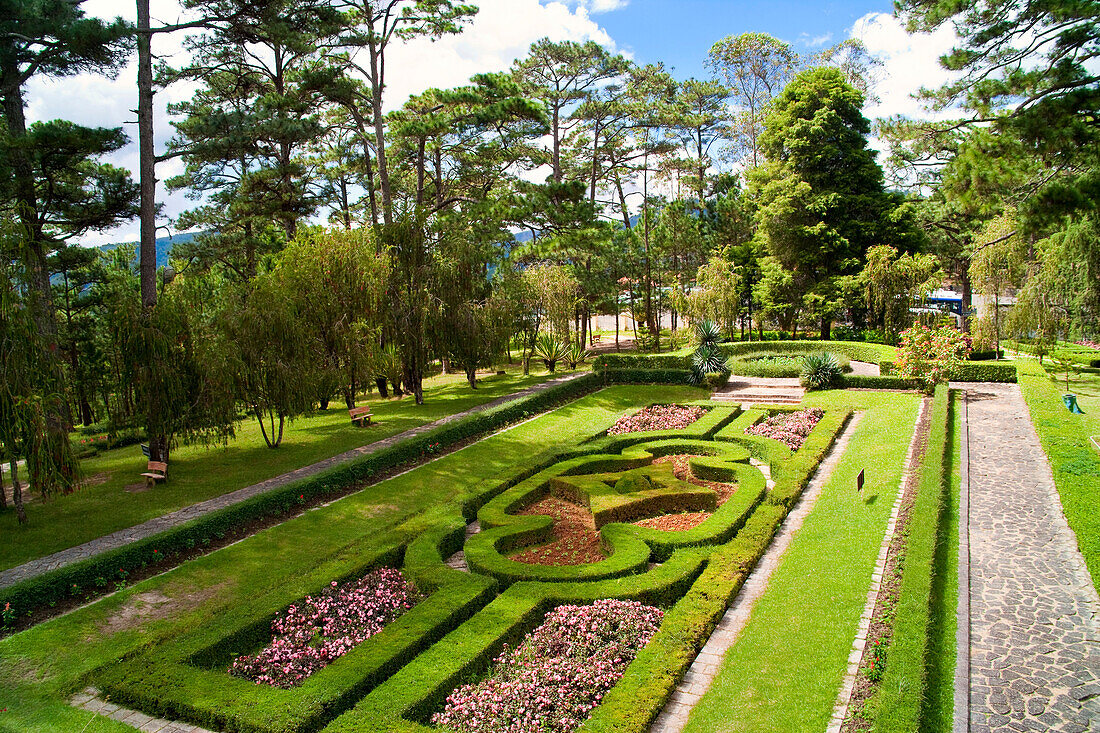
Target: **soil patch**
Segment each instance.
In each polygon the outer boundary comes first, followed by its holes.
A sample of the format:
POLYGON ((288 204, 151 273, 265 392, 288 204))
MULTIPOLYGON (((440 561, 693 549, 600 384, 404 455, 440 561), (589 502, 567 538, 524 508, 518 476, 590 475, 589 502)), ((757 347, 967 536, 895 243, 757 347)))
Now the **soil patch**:
POLYGON ((694 528, 711 516, 709 512, 692 512, 694 513, 671 514, 643 520, 633 523, 637 526, 666 531, 681 531, 694 528))
MULTIPOLYGON (((179 588, 178 583, 174 588, 183 594, 174 597, 156 590, 136 594, 120 607, 115 612, 98 624, 100 631, 106 634, 113 634, 141 627, 151 620, 169 614, 177 614, 195 609, 211 598, 216 597, 228 584, 227 580, 214 585, 196 590, 179 588)), ((175 592, 172 586, 164 588, 170 593, 175 592)))
POLYGON ((688 454, 677 454, 660 457, 653 460, 654 464, 673 462, 673 474, 679 479, 697 486, 708 488, 716 492, 717 496, 716 502, 717 506, 721 506, 733 495, 737 488, 736 484, 709 481, 698 478, 690 471, 690 459, 704 456, 688 454))
POLYGON ((587 509, 554 496, 548 496, 518 512, 522 515, 534 515, 539 514, 549 516, 554 520, 553 539, 546 543, 522 550, 509 558, 519 562, 541 565, 576 565, 600 561, 606 557, 602 549, 599 536, 594 527, 593 517, 587 509))
POLYGON ((147 484, 143 482, 135 483, 124 486, 124 491, 131 494, 138 493, 142 493, 149 490, 149 488, 147 484))

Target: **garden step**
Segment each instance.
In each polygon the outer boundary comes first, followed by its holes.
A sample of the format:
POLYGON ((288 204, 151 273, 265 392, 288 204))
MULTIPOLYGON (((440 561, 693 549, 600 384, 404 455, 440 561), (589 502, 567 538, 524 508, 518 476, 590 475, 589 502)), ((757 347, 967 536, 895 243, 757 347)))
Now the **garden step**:
POLYGON ((797 404, 801 402, 803 394, 799 392, 787 391, 766 391, 755 390, 751 391, 717 392, 712 395, 711 399, 716 401, 740 403, 797 404))

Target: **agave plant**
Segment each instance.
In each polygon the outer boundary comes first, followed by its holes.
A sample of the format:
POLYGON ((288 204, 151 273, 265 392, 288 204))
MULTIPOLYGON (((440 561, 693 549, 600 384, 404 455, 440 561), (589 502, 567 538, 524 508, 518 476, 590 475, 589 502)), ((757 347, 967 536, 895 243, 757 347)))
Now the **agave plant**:
POLYGON ((721 340, 721 330, 717 324, 709 320, 704 320, 696 325, 696 334, 700 343, 700 348, 707 346, 713 346, 717 347, 721 340))
POLYGON ((570 346, 566 343, 555 338, 549 334, 541 334, 537 340, 535 345, 534 352, 535 356, 543 361, 549 371, 554 372, 558 361, 565 359, 570 354, 570 346))
POLYGON ((823 352, 815 352, 804 355, 800 383, 806 388, 810 390, 826 389, 835 385, 842 373, 842 367, 834 355, 823 352))

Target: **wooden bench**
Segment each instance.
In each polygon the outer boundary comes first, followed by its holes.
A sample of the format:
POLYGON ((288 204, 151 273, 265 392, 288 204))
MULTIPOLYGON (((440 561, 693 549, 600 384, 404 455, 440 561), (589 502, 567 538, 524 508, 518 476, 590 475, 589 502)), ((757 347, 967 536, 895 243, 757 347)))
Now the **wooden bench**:
POLYGON ((359 427, 363 427, 370 424, 372 415, 371 410, 369 406, 350 408, 349 411, 349 416, 353 424, 357 425, 359 427))
POLYGON ((597 345, 601 344, 601 334, 591 334, 591 345, 597 345))
POLYGON ((167 481, 167 462, 149 461, 147 467, 147 471, 141 474, 146 480, 146 484, 148 488, 154 488, 157 481, 167 481))

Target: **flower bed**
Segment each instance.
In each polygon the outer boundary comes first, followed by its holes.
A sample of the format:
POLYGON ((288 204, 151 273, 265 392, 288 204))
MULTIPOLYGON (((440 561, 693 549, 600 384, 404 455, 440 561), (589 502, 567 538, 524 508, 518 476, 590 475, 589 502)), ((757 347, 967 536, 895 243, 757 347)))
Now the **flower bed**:
POLYGON ((797 412, 781 413, 771 417, 746 429, 745 433, 779 440, 793 450, 797 450, 802 444, 824 414, 823 410, 816 408, 809 408, 797 412))
POLYGON ((608 435, 618 435, 627 433, 659 430, 680 429, 687 427, 696 421, 706 413, 707 409, 699 406, 665 405, 652 405, 631 415, 619 419, 608 431, 608 435))
POLYGON ((581 725, 604 696, 619 680, 630 663, 657 631, 664 615, 661 610, 632 601, 598 600, 589 606, 564 605, 557 608, 516 649, 507 649, 495 660, 489 677, 479 683, 461 686, 448 697, 445 709, 432 717, 432 723, 467 733, 570 733, 581 725))
POLYGON ((272 621, 273 641, 255 655, 244 655, 235 659, 228 673, 262 684, 285 688, 294 686, 378 632, 421 600, 419 592, 399 571, 391 568, 380 568, 358 579, 341 584, 333 581, 330 587, 317 596, 306 597, 300 604, 292 605, 272 621))
POLYGON ((1100 343, 1087 339, 1083 339, 1076 342, 1076 344, 1082 346, 1096 350, 1100 350, 1100 343))

